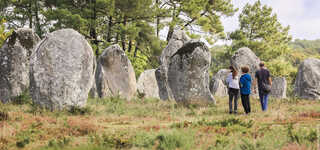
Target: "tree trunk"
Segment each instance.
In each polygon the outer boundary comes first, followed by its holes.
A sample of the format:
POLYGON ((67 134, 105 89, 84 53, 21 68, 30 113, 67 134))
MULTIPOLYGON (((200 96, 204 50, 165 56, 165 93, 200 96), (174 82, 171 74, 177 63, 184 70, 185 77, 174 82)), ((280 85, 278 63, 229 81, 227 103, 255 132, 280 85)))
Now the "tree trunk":
POLYGON ((107 42, 109 42, 110 44, 112 37, 111 38, 112 33, 111 35, 113 23, 112 21, 113 17, 111 15, 109 18, 108 29, 107 38, 107 42))
POLYGON ((130 40, 128 46, 128 52, 131 52, 132 46, 132 40, 130 40))
POLYGON ((33 26, 32 23, 33 25, 33 20, 32 7, 32 0, 29 0, 29 7, 28 11, 29 23, 29 27, 31 30, 33 26))
MULTIPOLYGON (((156 17, 156 34, 157 38, 159 38, 160 26, 160 18, 158 14, 156 17)), ((159 1, 161 0, 156 0, 156 4, 159 5, 159 1)))
MULTIPOLYGON (((122 34, 121 37, 122 47, 124 52, 126 49, 126 35, 124 34, 122 34)), ((124 15, 123 24, 125 27, 127 22, 127 17, 125 16, 124 15)))
POLYGON ((36 25, 36 32, 41 39, 42 37, 42 33, 43 35, 41 28, 39 14, 39 7, 40 9, 38 1, 35 1, 35 8, 36 10, 35 11, 36 15, 35 13, 36 25))
POLYGON ((92 0, 92 13, 91 17, 90 32, 90 37, 93 41, 93 44, 96 45, 96 54, 98 57, 99 53, 98 44, 99 44, 97 35, 96 26, 97 15, 96 6, 96 0, 92 0))
MULTIPOLYGON (((167 36, 167 40, 169 43, 169 41, 172 37, 174 30, 174 26, 170 25, 169 30, 167 36)), ((176 21, 176 6, 174 6, 172 17, 172 21, 176 21)))
POLYGON ((139 48, 139 43, 137 42, 134 53, 134 57, 135 57, 137 56, 138 48, 139 50, 138 46, 139 48))

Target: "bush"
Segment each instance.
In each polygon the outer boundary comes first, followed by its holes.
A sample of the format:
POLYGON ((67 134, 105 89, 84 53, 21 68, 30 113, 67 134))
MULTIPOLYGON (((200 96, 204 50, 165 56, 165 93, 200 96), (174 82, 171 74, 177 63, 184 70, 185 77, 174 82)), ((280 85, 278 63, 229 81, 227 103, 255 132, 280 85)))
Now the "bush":
POLYGON ((4 121, 9 120, 9 112, 8 114, 9 111, 7 107, 3 104, 2 103, 0 100, 0 121, 4 121))
POLYGON ((157 148, 159 150, 171 150, 182 149, 189 150, 194 148, 195 147, 195 143, 194 136, 193 132, 183 131, 179 130, 174 130, 171 132, 166 132, 160 133, 156 138, 156 142, 157 140, 159 144, 157 148))

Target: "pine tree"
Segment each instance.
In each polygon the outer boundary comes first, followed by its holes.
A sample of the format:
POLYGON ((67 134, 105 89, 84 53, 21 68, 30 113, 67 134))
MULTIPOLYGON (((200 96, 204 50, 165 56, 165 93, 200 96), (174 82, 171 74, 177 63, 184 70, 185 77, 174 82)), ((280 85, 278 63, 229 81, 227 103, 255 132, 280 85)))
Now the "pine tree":
POLYGON ((209 43, 213 43, 215 39, 224 37, 224 29, 220 19, 221 16, 231 16, 238 10, 233 7, 231 0, 169 0, 164 2, 170 13, 171 20, 169 24, 169 32, 168 30, 167 41, 171 38, 174 28, 177 26, 193 34, 199 35, 206 39, 209 43))
POLYGON ((275 58, 279 56, 283 56, 289 53, 290 49, 288 45, 292 38, 288 35, 289 27, 283 27, 277 18, 276 14, 272 13, 272 8, 265 5, 263 6, 260 1, 258 1, 252 5, 248 4, 245 6, 242 12, 239 17, 240 29, 233 32, 229 36, 232 41, 233 39, 232 47, 233 51, 234 51, 242 47, 248 47, 254 51, 259 57, 265 61, 268 61, 275 58))

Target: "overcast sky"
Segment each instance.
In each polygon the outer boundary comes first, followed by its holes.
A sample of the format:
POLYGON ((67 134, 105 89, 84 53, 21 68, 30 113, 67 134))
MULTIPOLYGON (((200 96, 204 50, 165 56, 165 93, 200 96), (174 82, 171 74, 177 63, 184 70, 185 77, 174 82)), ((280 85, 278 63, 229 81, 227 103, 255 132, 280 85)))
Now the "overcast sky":
MULTIPOLYGON (((281 23, 286 26, 290 24, 290 33, 295 40, 296 38, 303 39, 307 39, 309 40, 320 39, 320 0, 261 0, 262 3, 272 7, 274 12, 277 13, 278 18, 281 23)), ((233 31, 238 28, 238 16, 245 4, 249 2, 253 3, 257 0, 232 0, 233 4, 240 9, 238 13, 233 17, 223 19, 223 23, 225 27, 225 32, 229 32, 233 31)))

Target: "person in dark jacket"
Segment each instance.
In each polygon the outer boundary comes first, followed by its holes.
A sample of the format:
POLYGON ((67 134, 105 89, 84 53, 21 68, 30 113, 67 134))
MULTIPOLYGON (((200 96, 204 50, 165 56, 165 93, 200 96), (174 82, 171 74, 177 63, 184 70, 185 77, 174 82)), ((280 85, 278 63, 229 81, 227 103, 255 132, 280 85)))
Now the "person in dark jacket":
MULTIPOLYGON (((260 68, 255 74, 254 86, 256 87, 257 83, 258 84, 258 88, 259 96, 261 104, 262 111, 266 111, 268 107, 268 100, 269 94, 271 91, 272 81, 269 70, 267 69, 266 68, 264 62, 262 62, 259 64, 260 68)), ((255 88, 254 89, 254 93, 256 93, 255 88)))
POLYGON ((240 91, 242 104, 244 108, 246 114, 249 114, 251 111, 250 105, 250 101, 251 87, 252 79, 249 73, 249 67, 245 66, 241 68, 242 74, 242 76, 240 78, 240 91))

